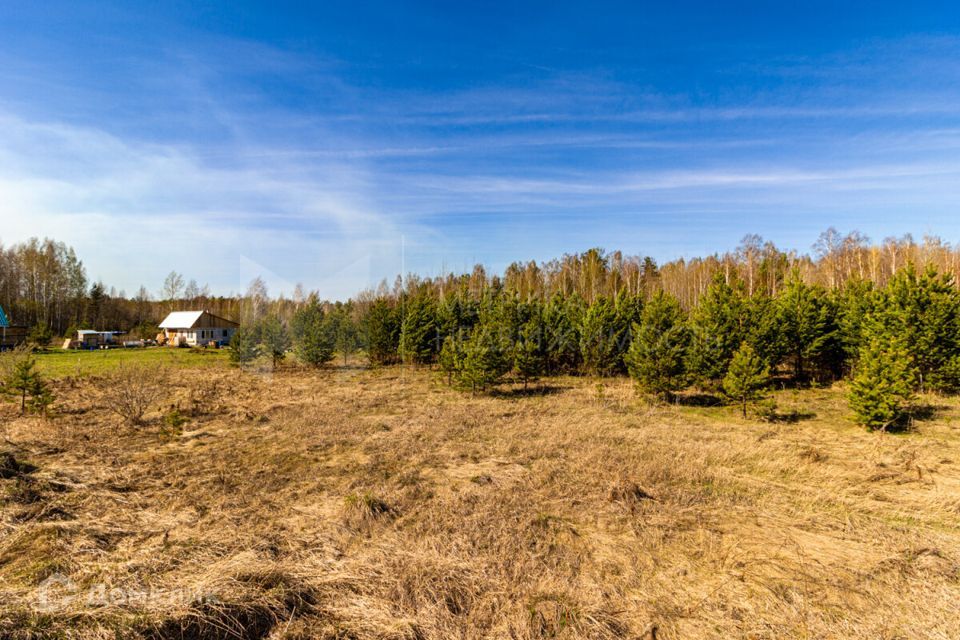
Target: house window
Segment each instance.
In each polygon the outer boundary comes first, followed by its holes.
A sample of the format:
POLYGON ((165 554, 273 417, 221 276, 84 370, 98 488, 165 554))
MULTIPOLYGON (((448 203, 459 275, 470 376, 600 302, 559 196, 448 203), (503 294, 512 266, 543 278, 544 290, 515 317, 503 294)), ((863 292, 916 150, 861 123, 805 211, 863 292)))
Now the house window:
POLYGON ((224 336, 222 337, 227 337, 228 335, 228 331, 227 329, 223 329, 222 335, 224 336))

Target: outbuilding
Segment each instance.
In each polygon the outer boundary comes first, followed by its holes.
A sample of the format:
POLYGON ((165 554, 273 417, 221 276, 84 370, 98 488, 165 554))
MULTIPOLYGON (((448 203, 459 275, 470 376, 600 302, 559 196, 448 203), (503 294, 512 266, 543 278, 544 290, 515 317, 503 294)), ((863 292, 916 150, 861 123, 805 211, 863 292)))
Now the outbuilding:
POLYGON ((26 341, 28 333, 27 327, 14 325, 10 323, 8 318, 1 306, 0 308, 0 350, 16 347, 26 341))
POLYGON ((164 343, 170 346, 193 346, 213 344, 219 346, 228 344, 239 325, 235 322, 215 315, 205 310, 200 311, 178 311, 170 313, 159 325, 164 343))
POLYGON ((122 335, 122 332, 114 331, 78 330, 74 344, 81 349, 93 349, 112 346, 116 343, 116 336, 122 335))

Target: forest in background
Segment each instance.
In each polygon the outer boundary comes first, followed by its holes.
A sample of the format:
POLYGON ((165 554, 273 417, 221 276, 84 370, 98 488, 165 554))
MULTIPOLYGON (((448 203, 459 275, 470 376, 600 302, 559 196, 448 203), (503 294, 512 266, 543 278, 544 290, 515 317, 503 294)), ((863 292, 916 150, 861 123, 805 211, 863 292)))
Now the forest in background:
MULTIPOLYGON (((650 257, 593 249, 544 262, 514 262, 501 274, 493 274, 480 264, 469 273, 425 277, 414 274, 399 274, 392 284, 384 280, 378 288, 360 292, 349 302, 358 320, 376 299, 397 300, 426 293, 440 299, 452 292, 477 301, 491 290, 515 294, 520 301, 548 300, 555 295, 577 296, 589 305, 599 297, 613 298, 622 293, 646 299, 660 289, 676 298, 685 311, 694 308, 719 272, 727 283, 742 282, 746 295, 777 296, 792 272, 805 282, 832 291, 845 288, 849 283, 866 281, 882 288, 907 263, 921 270, 932 265, 938 272, 956 275, 960 269, 960 249, 936 237, 928 236, 919 241, 908 235, 873 243, 857 230, 844 235, 832 228, 822 233, 808 255, 782 249, 756 235, 747 235, 735 250, 704 257, 675 260, 659 265, 650 257)), ((323 299, 322 292, 307 292, 301 284, 288 296, 271 297, 264 282, 257 277, 243 294, 213 295, 207 286, 174 271, 152 289, 143 284, 136 292, 119 291, 105 282, 90 282, 83 264, 71 247, 52 239, 32 239, 0 249, 0 304, 14 324, 47 326, 54 335, 67 335, 75 328, 152 332, 159 321, 172 309, 202 309, 244 323, 255 322, 265 315, 276 315, 286 322, 309 298, 323 299)))

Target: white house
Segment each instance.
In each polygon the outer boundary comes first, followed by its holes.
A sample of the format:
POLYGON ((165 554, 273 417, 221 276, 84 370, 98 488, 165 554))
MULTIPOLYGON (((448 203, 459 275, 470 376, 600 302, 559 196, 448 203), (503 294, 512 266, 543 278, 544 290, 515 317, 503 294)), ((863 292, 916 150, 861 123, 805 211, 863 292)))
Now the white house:
POLYGON ((170 313, 159 325, 163 332, 163 339, 168 346, 190 346, 214 344, 219 345, 228 344, 239 325, 238 323, 216 316, 204 310, 202 311, 179 311, 170 313))

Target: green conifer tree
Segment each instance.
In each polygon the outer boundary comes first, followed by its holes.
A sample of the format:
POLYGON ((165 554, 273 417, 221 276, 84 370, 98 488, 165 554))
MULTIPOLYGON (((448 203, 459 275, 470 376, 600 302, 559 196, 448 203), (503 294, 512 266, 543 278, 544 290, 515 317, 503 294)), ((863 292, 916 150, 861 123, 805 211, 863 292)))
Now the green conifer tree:
POLYGON ((759 293, 744 299, 744 315, 745 319, 744 340, 750 344, 761 359, 773 369, 782 361, 785 350, 784 338, 780 328, 780 316, 777 301, 765 293, 759 293))
POLYGON ((333 310, 327 315, 326 322, 328 327, 327 332, 332 336, 336 352, 342 356, 344 365, 348 364, 349 356, 356 352, 360 345, 359 332, 353 318, 351 304, 338 302, 333 310))
POLYGON ((14 354, 12 364, 8 373, 3 381, 3 393, 18 399, 20 406, 20 413, 24 414, 28 408, 45 415, 47 407, 53 402, 53 395, 48 384, 41 373, 36 368, 36 360, 27 349, 20 349, 14 354))
POLYGON ((885 429, 894 424, 903 416, 905 409, 913 397, 914 367, 911 356, 901 340, 892 335, 885 338, 871 337, 862 350, 850 387, 849 402, 858 422, 872 430, 885 429))
POLYGON ((253 362, 260 356, 260 349, 259 342, 256 331, 244 326, 240 326, 235 332, 230 341, 230 350, 229 355, 231 361, 238 365, 241 369, 253 362))
POLYGON ((371 364, 376 365, 385 365, 397 360, 399 346, 400 324, 399 315, 395 307, 384 298, 378 298, 371 305, 363 319, 363 344, 371 364))
POLYGON ((579 328, 582 323, 584 303, 581 297, 576 294, 565 297, 557 292, 544 307, 545 345, 547 356, 547 369, 552 374, 576 372, 580 365, 580 335, 579 328))
POLYGON ((691 339, 688 363, 688 368, 692 376, 696 381, 709 387, 716 387, 723 378, 738 347, 745 338, 744 307, 739 291, 727 283, 723 273, 718 272, 690 317, 691 339))
POLYGON ((620 329, 616 312, 613 302, 605 296, 598 296, 587 309, 582 321, 579 333, 580 352, 584 370, 588 374, 596 376, 607 376, 615 372, 620 361, 619 345, 620 329))
POLYGON ((835 292, 836 300, 835 304, 838 310, 838 333, 840 345, 843 352, 845 363, 853 363, 859 355, 864 339, 864 324, 874 308, 875 296, 872 282, 864 280, 851 280, 841 289, 835 292))
POLYGON ((769 368, 748 343, 744 342, 734 353, 722 383, 723 390, 727 396, 740 404, 743 417, 747 418, 747 405, 763 398, 763 391, 770 381, 769 368))
POLYGON ((528 386, 528 382, 539 378, 544 373, 546 364, 546 356, 544 340, 544 326, 539 316, 534 316, 527 321, 521 329, 520 336, 513 348, 513 372, 523 383, 525 390, 528 386))
POLYGON ((507 349, 496 328, 487 323, 482 322, 474 328, 470 339, 465 343, 460 377, 462 382, 474 392, 486 389, 498 382, 503 375, 511 368, 511 362, 507 349))
POLYGON ((260 341, 266 353, 270 355, 274 369, 277 368, 284 359, 287 351, 291 346, 291 340, 290 335, 286 327, 278 317, 274 316, 270 316, 261 321, 259 328, 260 341))
POLYGON ((454 376, 458 376, 463 366, 464 353, 462 336, 458 332, 457 334, 447 335, 443 343, 438 359, 441 370, 447 375, 447 384, 452 386, 454 376))
POLYGON ((812 365, 828 360, 838 346, 836 325, 832 306, 829 302, 826 292, 821 287, 805 284, 798 273, 794 273, 778 300, 779 322, 787 353, 793 358, 795 378, 799 381, 806 381, 812 365))
POLYGON ((626 358, 630 374, 637 382, 641 389, 669 399, 673 393, 684 388, 687 383, 685 364, 689 342, 689 331, 685 324, 684 315, 677 300, 660 290, 644 307, 641 324, 633 326, 633 339, 626 358))
POLYGON ((404 362, 416 364, 427 364, 432 362, 439 349, 437 342, 437 332, 435 304, 431 298, 424 293, 410 298, 405 302, 405 312, 401 328, 399 344, 400 354, 404 362))
POLYGON ((292 342, 298 360, 304 364, 319 368, 333 359, 336 342, 336 334, 338 319, 334 314, 327 314, 317 299, 312 299, 295 313, 291 321, 292 342))
POLYGON ((914 382, 919 390, 923 391, 929 382, 933 387, 942 387, 940 371, 954 356, 960 355, 960 296, 954 286, 952 276, 939 274, 931 267, 918 275, 911 264, 898 272, 879 295, 873 312, 867 321, 871 326, 866 331, 896 336, 902 340, 904 348, 911 354, 915 368, 914 382))

